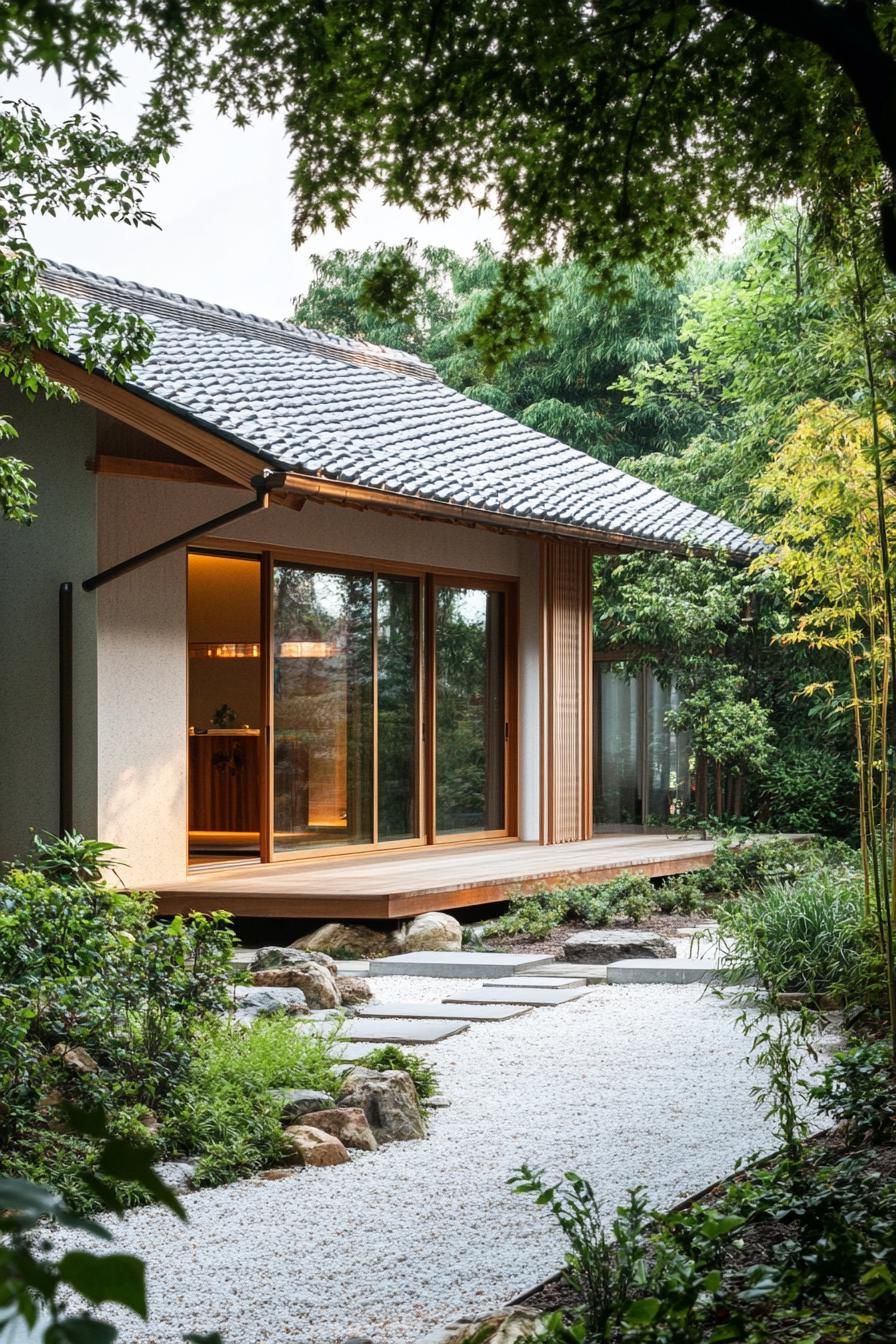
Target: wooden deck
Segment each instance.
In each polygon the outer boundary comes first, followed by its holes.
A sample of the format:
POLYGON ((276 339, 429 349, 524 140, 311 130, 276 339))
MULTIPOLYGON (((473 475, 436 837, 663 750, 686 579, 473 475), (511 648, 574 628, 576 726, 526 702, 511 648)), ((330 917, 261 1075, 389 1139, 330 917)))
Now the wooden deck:
POLYGON ((509 892, 544 883, 555 886, 577 881, 604 882, 629 871, 659 877, 710 866, 715 847, 713 842, 652 834, 613 834, 575 843, 546 846, 528 842, 505 842, 412 850, 347 858, 240 865, 191 873, 183 882, 156 886, 160 914, 223 910, 238 916, 301 918, 394 919, 429 911, 505 901, 509 892))

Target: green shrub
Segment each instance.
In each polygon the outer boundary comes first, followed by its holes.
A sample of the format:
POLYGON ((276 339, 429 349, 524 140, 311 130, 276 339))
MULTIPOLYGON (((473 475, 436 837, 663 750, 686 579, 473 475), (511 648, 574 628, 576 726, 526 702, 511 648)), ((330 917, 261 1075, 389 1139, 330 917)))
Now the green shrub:
POLYGON ((842 842, 828 840, 794 841, 782 837, 768 840, 742 841, 730 844, 719 844, 712 865, 700 873, 699 878, 704 891, 724 899, 729 899, 760 890, 769 882, 793 883, 808 873, 823 872, 849 872, 857 868, 858 855, 842 842))
POLYGON ((381 1071, 400 1070, 408 1073, 413 1082, 420 1101, 436 1095, 439 1090, 438 1076, 436 1070, 420 1056, 406 1051, 396 1045, 389 1044, 373 1049, 364 1059, 364 1065, 369 1068, 381 1071))
POLYGON ((207 1024, 186 1077, 177 1090, 161 1129, 166 1153, 198 1155, 196 1184, 215 1185, 248 1175, 276 1161, 285 1151, 280 1121, 282 1106, 276 1088, 311 1088, 335 1095, 340 1085, 332 1052, 332 1037, 298 1028, 294 1020, 280 1014, 255 1020, 247 1029, 224 1021, 207 1024))
POLYGON ((821 1113, 845 1122, 851 1138, 873 1143, 892 1135, 896 1122, 896 1068, 890 1046, 883 1042, 865 1042, 852 1048, 835 1054, 830 1064, 821 1072, 820 1081, 810 1092, 821 1113))
POLYGON ((829 834, 846 834, 855 830, 856 772, 854 761, 847 755, 803 741, 782 744, 763 770, 759 794, 763 812, 767 814, 772 827, 787 831, 829 834))
POLYGON ((727 975, 741 981, 754 977, 768 994, 799 992, 817 996, 832 995, 854 1002, 861 1000, 874 974, 873 933, 865 922, 863 892, 859 883, 843 875, 809 871, 792 882, 768 881, 762 891, 748 892, 738 901, 724 904, 718 911, 723 962, 727 975))
POLYGON ((715 902, 706 892, 702 872, 687 872, 670 877, 661 883, 656 891, 657 908, 663 913, 669 914, 690 915, 712 909, 715 902))
POLYGON ((650 880, 643 875, 632 874, 620 876, 603 885, 600 891, 601 897, 607 904, 612 914, 622 914, 637 923, 648 917, 657 910, 657 894, 650 880))
POLYGON ((67 1134, 63 1106, 68 1103, 105 1111, 112 1134, 138 1139, 148 1150, 155 1144, 139 1117, 151 1111, 160 1118, 186 1075, 206 1024, 228 1008, 233 938, 225 916, 177 918, 168 923, 156 922, 150 895, 117 892, 96 877, 110 847, 69 834, 59 841, 39 839, 33 865, 7 868, 0 885, 0 1175, 30 1177, 64 1190, 82 1208, 96 1205, 81 1176, 96 1158, 96 1144, 67 1134), (77 1070, 53 1052, 55 1047, 80 1047, 95 1061, 96 1070, 77 1070))

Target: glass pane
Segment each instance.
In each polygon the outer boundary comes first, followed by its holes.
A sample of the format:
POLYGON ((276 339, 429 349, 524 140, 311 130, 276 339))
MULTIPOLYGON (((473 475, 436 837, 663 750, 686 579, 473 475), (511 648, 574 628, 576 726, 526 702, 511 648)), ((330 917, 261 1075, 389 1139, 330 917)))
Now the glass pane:
POLYGON ((418 812, 418 629, 419 595, 418 582, 413 579, 383 576, 377 582, 378 790, 378 837, 380 841, 415 838, 419 833, 418 812))
POLYGON ((369 575, 324 571, 286 564, 274 567, 274 842, 277 849, 372 842, 372 728, 373 720, 372 635, 372 579, 369 575))
POLYGON ((188 559, 187 613, 188 624, 189 806, 189 850, 191 862, 206 862, 221 858, 258 857, 260 849, 261 728, 263 721, 261 638, 261 566, 258 559, 190 552, 188 559))
POLYGON ((505 690, 504 679, 505 599, 501 592, 470 588, 438 587, 436 593, 436 827, 439 834, 503 829, 505 825, 505 690))
POLYGON ((662 823, 686 810, 690 791, 690 743, 688 733, 674 733, 666 724, 667 712, 676 707, 680 698, 675 687, 662 688, 652 673, 647 673, 647 756, 648 784, 647 803, 649 820, 662 823))
POLYGON ((642 820, 639 780, 639 735, 638 730, 639 678, 618 673, 611 665, 603 664, 595 667, 594 685, 597 702, 594 714, 596 745, 594 756, 594 819, 596 824, 640 824, 642 820))

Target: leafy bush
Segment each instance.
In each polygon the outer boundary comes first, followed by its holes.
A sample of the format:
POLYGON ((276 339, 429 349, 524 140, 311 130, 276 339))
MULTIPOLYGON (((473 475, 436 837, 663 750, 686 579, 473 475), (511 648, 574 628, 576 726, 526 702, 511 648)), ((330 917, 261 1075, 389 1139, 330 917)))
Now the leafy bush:
POLYGON ((873 1142, 891 1135, 896 1121, 896 1068, 890 1046, 883 1042, 865 1042, 852 1048, 835 1054, 830 1064, 821 1072, 820 1081, 809 1093, 822 1113, 845 1122, 851 1139, 873 1142))
POLYGON ((793 883, 808 873, 849 872, 856 868, 858 860, 856 853, 842 842, 826 840, 794 841, 782 837, 769 840, 743 840, 730 844, 719 844, 712 865, 697 875, 704 891, 723 899, 730 899, 761 890, 768 882, 793 883))
POLYGON ((772 826, 787 831, 839 834, 855 830, 856 773, 854 762, 845 754, 804 741, 783 744, 763 770, 760 800, 763 814, 767 814, 772 826))
POLYGON ((718 912, 723 965, 728 976, 741 982, 753 976, 767 993, 798 992, 816 996, 838 996, 854 1002, 862 1000, 874 976, 874 934, 865 921, 863 893, 859 883, 842 875, 809 871, 790 883, 775 879, 764 884, 763 890, 744 894, 740 901, 723 905, 718 912))
POLYGON ((672 876, 663 881, 656 890, 656 900, 658 909, 665 914, 691 915, 700 912, 705 912, 713 907, 714 901, 706 892, 703 872, 689 872, 672 876))
POLYGON ((247 1029, 223 1021, 206 1025, 187 1075, 174 1095, 161 1131, 166 1152, 197 1154, 196 1184, 217 1185, 252 1173, 276 1161, 285 1152, 280 1120, 282 1105, 277 1088, 313 1088, 335 1095, 340 1085, 332 1056, 332 1039, 324 1034, 298 1029, 294 1020, 282 1015, 258 1018, 247 1029))

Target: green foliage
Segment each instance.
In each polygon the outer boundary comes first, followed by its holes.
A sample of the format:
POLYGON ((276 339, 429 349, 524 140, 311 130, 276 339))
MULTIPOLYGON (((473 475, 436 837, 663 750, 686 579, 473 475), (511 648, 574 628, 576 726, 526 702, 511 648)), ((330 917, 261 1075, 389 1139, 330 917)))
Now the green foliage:
POLYGON ((845 1123, 851 1141, 862 1143, 882 1141, 892 1136, 896 1122, 896 1072, 891 1051, 886 1043, 878 1041, 863 1042, 835 1054, 831 1062, 822 1070, 820 1080, 810 1094, 817 1107, 823 1113, 845 1123))
POLYGON ((856 784, 855 766, 845 753, 803 738, 782 745, 764 765, 758 793, 760 811, 773 829, 795 832, 830 834, 851 833, 855 826, 855 804, 845 805, 845 801, 854 796, 856 784))
POLYGON ((392 1044, 386 1044, 371 1051, 364 1059, 365 1067, 381 1071, 398 1070, 406 1072, 411 1078, 416 1090, 418 1099, 422 1101, 435 1095, 439 1092, 438 1074, 434 1067, 421 1057, 392 1044))
POLYGON ((759 892, 744 894, 739 901, 723 905, 718 913, 725 974, 741 981, 753 976, 768 995, 794 991, 817 997, 834 996, 854 1003, 865 1002, 874 968, 874 934, 866 922, 861 882, 855 877, 835 872, 804 873, 793 882, 767 881, 759 892))
POLYGON ((209 1020, 227 1009, 233 939, 225 916, 177 918, 166 924, 154 921, 150 896, 116 891, 94 877, 107 858, 110 847, 69 835, 61 841, 38 841, 34 867, 12 867, 0 882, 0 1144, 0 1173, 26 1174, 63 1188, 79 1207, 89 1207, 93 1197, 78 1172, 98 1157, 93 1138, 71 1134, 63 1116, 66 1103, 103 1107, 109 1110, 111 1131, 118 1137, 139 1137, 146 1149, 155 1146, 145 1123, 147 1111, 163 1111, 188 1070, 197 1041, 209 1020), (85 1050, 97 1068, 78 1068, 66 1052, 85 1050))
POLYGON ((30 869, 43 875, 48 882, 64 886, 82 886, 101 882, 106 869, 115 869, 110 856, 118 851, 119 847, 97 840, 89 839, 77 833, 65 832, 63 837, 35 835, 27 862, 30 869))
POLYGON ((361 252, 338 251, 314 259, 315 273, 306 293, 296 301, 295 319, 304 324, 404 349, 433 364, 448 384, 542 432, 611 462, 626 453, 638 454, 656 446, 658 429, 651 412, 627 406, 612 384, 646 360, 662 358, 675 347, 678 293, 691 274, 670 289, 643 265, 624 270, 626 297, 613 300, 601 291, 585 267, 572 263, 558 263, 538 269, 509 268, 488 245, 479 244, 466 259, 446 249, 418 248, 410 242, 402 250, 377 247, 361 252), (399 276, 403 303, 396 305, 389 296, 399 276))
MULTIPOLYGON (((53 380, 35 353, 42 349, 66 354, 71 347, 86 369, 100 368, 111 379, 122 381, 133 364, 147 358, 152 329, 135 314, 105 312, 97 303, 80 309, 72 300, 45 290, 41 283, 42 265, 26 238, 29 217, 67 212, 82 220, 104 216, 133 225, 152 224, 152 217, 141 206, 142 193, 155 177, 153 169, 160 155, 145 144, 133 146, 103 126, 95 116, 84 111, 53 127, 36 107, 24 101, 0 100, 0 161, 3 165, 3 192, 0 207, 0 304, 3 338, 0 342, 0 377, 31 401, 38 396, 76 400, 71 389, 53 380)), ((35 487, 26 465, 14 457, 0 458, 0 516, 26 524, 35 516, 35 487)), ((17 437, 14 427, 6 416, 0 416, 0 440, 17 437)))
POLYGON ((483 937, 523 935, 534 938, 544 937, 558 925, 568 921, 580 922, 591 927, 601 927, 609 924, 615 916, 623 916, 638 924, 660 908, 677 909, 677 905, 662 905, 662 888, 655 888, 644 875, 633 874, 621 876, 603 884, 586 884, 564 887, 537 887, 530 892, 522 892, 510 895, 508 911, 483 925, 483 937))
POLYGON ((289 1017, 277 1015, 257 1019, 246 1028, 225 1021, 206 1024, 185 1076, 173 1094, 162 1124, 162 1139, 168 1152, 198 1154, 196 1184, 218 1185, 253 1173, 281 1158, 285 1149, 280 1122, 282 1104, 277 1088, 311 1088, 335 1095, 339 1087, 330 1038, 323 1034, 299 1029, 289 1017))

